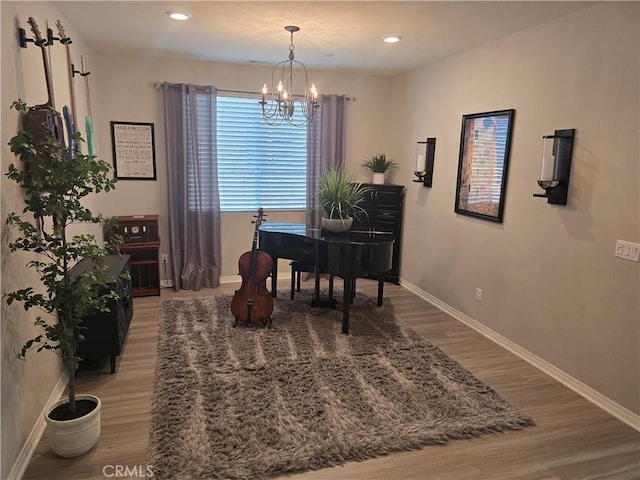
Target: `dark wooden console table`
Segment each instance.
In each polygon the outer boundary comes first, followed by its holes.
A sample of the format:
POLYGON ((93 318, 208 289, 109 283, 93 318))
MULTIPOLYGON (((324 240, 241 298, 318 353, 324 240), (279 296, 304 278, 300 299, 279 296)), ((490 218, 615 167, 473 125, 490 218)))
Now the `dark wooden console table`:
MULTIPOLYGON (((77 354, 83 360, 93 360, 106 357, 110 358, 111 374, 116 372, 116 356, 120 355, 126 338, 133 313, 133 304, 131 290, 131 281, 122 282, 118 280, 124 272, 130 272, 130 255, 110 255, 105 257, 104 263, 107 268, 107 274, 112 287, 118 294, 120 298, 109 300, 107 304, 110 312, 97 312, 82 319, 82 335, 86 338, 79 345, 77 354)), ((85 259, 76 264, 71 270, 71 275, 79 275, 93 269, 93 264, 92 260, 85 259)))

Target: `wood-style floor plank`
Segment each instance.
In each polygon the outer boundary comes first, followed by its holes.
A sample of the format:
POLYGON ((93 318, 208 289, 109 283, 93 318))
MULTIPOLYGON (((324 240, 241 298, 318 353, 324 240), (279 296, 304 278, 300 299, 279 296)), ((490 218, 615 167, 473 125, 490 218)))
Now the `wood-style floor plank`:
MULTIPOLYGON (((636 480, 640 479, 640 433, 611 416, 556 381, 402 287, 386 284, 385 303, 398 318, 441 349, 508 400, 532 416, 538 425, 520 431, 495 434, 468 440, 455 441, 445 446, 429 446, 417 451, 399 452, 363 462, 351 462, 343 466, 302 473, 281 475, 279 479, 313 480, 408 479, 474 480, 522 479, 527 480, 636 480)), ((103 479, 119 465, 141 472, 147 467, 146 452, 151 415, 151 407, 155 365, 158 318, 161 300, 177 296, 204 296, 234 292, 238 284, 226 284, 216 289, 177 293, 164 288, 161 297, 135 298, 134 315, 124 351, 118 359, 116 374, 109 374, 108 362, 79 372, 77 380, 79 393, 93 393, 102 399, 102 433, 98 445, 82 458, 59 459, 48 448, 46 434, 38 446, 25 475, 25 479, 72 480, 103 479)), ((376 282, 358 279, 358 289, 372 296, 376 294, 376 282)), ((279 285, 281 290, 289 289, 289 280, 283 279, 279 285)))

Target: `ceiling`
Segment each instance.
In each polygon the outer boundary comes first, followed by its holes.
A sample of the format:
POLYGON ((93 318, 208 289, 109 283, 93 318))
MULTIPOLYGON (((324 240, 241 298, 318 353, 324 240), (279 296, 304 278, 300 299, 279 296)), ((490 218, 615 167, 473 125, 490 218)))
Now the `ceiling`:
POLYGON ((309 68, 349 69, 382 74, 391 74, 406 71, 542 23, 584 7, 593 2, 561 1, 337 1, 169 1, 54 1, 55 6, 95 51, 122 52, 178 56, 215 61, 272 65, 288 56, 289 33, 284 30, 285 25, 297 25, 302 29, 294 35, 295 56, 309 68), (173 21, 165 13, 171 10, 187 11, 192 17, 186 21, 173 21), (381 39, 390 33, 404 37, 398 44, 384 44, 381 39))

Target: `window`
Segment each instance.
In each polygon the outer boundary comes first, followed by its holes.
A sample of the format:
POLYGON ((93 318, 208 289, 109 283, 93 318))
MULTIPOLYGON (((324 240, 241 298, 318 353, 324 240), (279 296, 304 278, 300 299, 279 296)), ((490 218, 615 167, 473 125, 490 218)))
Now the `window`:
POLYGON ((306 209, 307 145, 307 128, 294 127, 285 123, 276 127, 270 126, 263 121, 260 106, 257 98, 218 95, 217 100, 217 167, 221 211, 253 211, 262 206, 265 210, 286 209, 306 209))

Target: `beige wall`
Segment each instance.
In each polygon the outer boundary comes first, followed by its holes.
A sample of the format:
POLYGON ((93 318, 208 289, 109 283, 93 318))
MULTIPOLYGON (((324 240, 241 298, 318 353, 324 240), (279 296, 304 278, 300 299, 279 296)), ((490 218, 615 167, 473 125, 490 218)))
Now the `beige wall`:
POLYGON ((406 84, 408 128, 404 137, 405 154, 410 157, 416 140, 430 136, 437 137, 433 189, 409 186, 406 199, 404 256, 401 269, 402 278, 538 356, 635 413, 640 413, 640 306, 640 264, 613 257, 616 238, 640 242, 639 181, 639 4, 606 2, 412 72, 406 84), (516 109, 503 224, 498 224, 453 213, 462 115, 509 108, 516 109), (537 187, 543 135, 565 128, 575 128, 576 132, 568 206, 553 206, 531 194, 543 192, 537 187), (483 289, 482 302, 474 300, 476 288, 483 289))
MULTIPOLYGON (((374 77, 353 73, 311 72, 322 91, 356 96, 348 111, 347 157, 351 169, 365 179, 357 165, 368 155, 382 150, 402 164, 394 179, 407 187, 402 270, 403 279, 526 349, 638 415, 639 405, 640 266, 612 256, 616 238, 640 242, 639 156, 639 7, 637 3, 605 3, 412 72, 408 77, 374 77), (503 224, 498 224, 453 214, 462 114, 515 107, 516 116, 503 224), (578 129, 568 206, 552 206, 535 197, 542 136, 562 127, 578 129), (416 140, 437 136, 434 188, 428 189, 411 182, 416 140), (475 288, 483 288, 483 302, 474 301, 475 288)), ((16 43, 16 20, 24 27, 29 14, 42 23, 60 18, 74 42, 74 54, 88 56, 98 156, 111 161, 109 120, 155 122, 158 171, 158 181, 120 181, 115 194, 91 198, 93 209, 106 215, 160 213, 163 243, 168 246, 166 219, 167 201, 161 93, 150 86, 153 81, 187 82, 256 91, 269 73, 269 68, 210 63, 183 59, 93 53, 49 3, 2 2, 2 172, 13 159, 6 144, 17 128, 17 117, 6 108, 18 96, 31 104, 44 102, 44 86, 40 53, 32 46, 21 50, 16 43)), ((31 332, 32 316, 2 304, 2 478, 6 478, 61 373, 47 352, 20 363, 11 354, 31 332)), ((223 276, 235 276, 237 259, 250 243, 251 213, 224 213, 223 218, 223 276)), ((26 279, 23 258, 12 257, 6 250, 7 232, 2 228, 2 290, 10 290, 26 279)), ((65 64, 64 49, 58 45, 53 50, 57 105, 68 103, 66 76, 59 66, 65 64)), ((1 177, 2 215, 22 207, 22 193, 1 177)), ((270 221, 302 221, 300 212, 271 212, 270 221)), ((82 84, 76 83, 80 116, 86 113, 82 84)))
MULTIPOLYGON (((100 141, 98 154, 109 161, 112 157, 110 138, 110 121, 154 122, 155 128, 158 181, 118 181, 116 195, 103 196, 102 211, 109 215, 145 214, 158 213, 160 217, 162 253, 170 253, 167 218, 168 204, 162 90, 151 87, 154 81, 211 85, 224 89, 259 91, 266 78, 270 78, 271 68, 232 64, 215 63, 178 58, 98 53, 97 64, 93 69, 97 74, 97 95, 94 124, 100 141)), ((389 96, 391 81, 390 77, 310 71, 310 76, 323 92, 349 95, 357 98, 347 106, 347 126, 346 155, 348 167, 355 177, 364 180, 369 179, 359 165, 368 156, 381 150, 394 157, 399 157, 399 127, 389 125, 388 116, 393 104, 389 96)), ((250 222, 255 212, 236 213, 224 212, 222 216, 222 277, 236 277, 238 257, 251 246, 253 227, 250 222)), ((283 221, 304 222, 304 212, 267 212, 269 221, 283 221)))
MULTIPOLYGON (((21 98, 30 105, 46 103, 47 96, 41 50, 30 43, 26 49, 19 48, 17 31, 18 25, 26 30, 29 37, 33 36, 27 21, 29 16, 34 17, 42 35, 46 36, 47 25, 57 32, 54 22, 59 18, 69 36, 73 41, 73 48, 77 55, 83 54, 91 58, 93 54, 68 22, 47 2, 0 2, 1 24, 2 87, 0 113, 2 129, 0 145, 2 160, 2 176, 0 181, 2 240, 0 248, 2 278, 1 290, 6 292, 32 285, 38 285, 38 279, 33 272, 26 270, 25 266, 30 257, 24 254, 10 254, 6 244, 11 237, 4 220, 9 212, 22 212, 24 198, 20 188, 4 176, 8 166, 14 159, 7 144, 18 128, 18 114, 8 108, 14 100, 21 98)), ((7 478, 22 448, 48 401, 58 399, 50 397, 62 376, 62 369, 58 357, 49 352, 31 355, 26 362, 18 360, 14 354, 27 340, 41 332, 32 325, 37 313, 34 309, 25 313, 21 305, 8 306, 2 301, 1 311, 1 416, 1 465, 0 478, 7 478)), ((55 48, 51 48, 55 100, 58 107, 71 104, 66 71, 67 60, 64 47, 57 43, 55 48)), ((76 94, 78 114, 84 117, 86 110, 83 89, 76 94)), ((90 206, 95 199, 89 199, 86 205, 90 206)))

